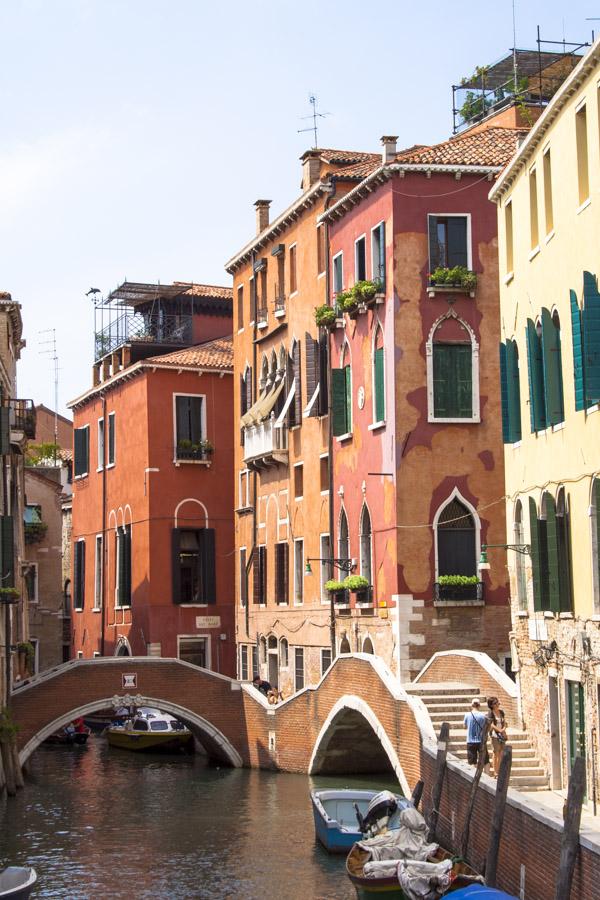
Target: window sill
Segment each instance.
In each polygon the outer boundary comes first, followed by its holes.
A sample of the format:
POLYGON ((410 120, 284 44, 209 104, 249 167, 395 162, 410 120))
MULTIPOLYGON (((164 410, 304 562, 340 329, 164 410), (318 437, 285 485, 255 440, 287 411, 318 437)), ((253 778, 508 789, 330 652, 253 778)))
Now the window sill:
POLYGON ((98 473, 102 472, 104 467, 102 466, 98 466, 96 470, 96 473, 98 473))
POLYGON ((515 442, 511 445, 513 450, 519 449, 522 445, 522 440, 515 442))
POLYGON ((252 506, 246 506, 242 507, 235 508, 235 512, 240 515, 252 512, 253 508, 252 506))
POLYGON ((303 601, 294 601, 293 606, 296 608, 300 608, 304 606, 303 601))
POLYGON ((595 614, 591 616, 591 621, 600 623, 600 614, 595 614))
POLYGON ((322 495, 320 496, 327 496, 329 493, 329 489, 324 489, 326 490, 321 490, 320 494, 322 495))
POLYGON ((599 411, 600 409, 600 404, 594 404, 586 409, 585 411, 587 415, 590 415, 599 411))
POLYGON ((107 469, 111 469, 115 468, 115 462, 111 462, 113 463, 108 463, 106 467, 107 469))
POLYGON ((189 608, 208 608, 210 604, 204 603, 180 603, 176 604, 178 607, 189 608))
POLYGON ((326 271, 321 271, 323 272, 318 273, 317 279, 319 280, 323 278, 326 274, 326 271))
POLYGON ((131 609, 131 605, 125 605, 123 606, 119 605, 115 605, 114 609, 116 610, 114 611, 120 611, 129 610, 131 609))
POLYGON ((298 290, 294 290, 296 291, 291 292, 289 296, 290 300, 291 299, 297 296, 298 292, 298 290))
POLYGON ((548 610, 544 610, 543 613, 543 617, 546 619, 554 619, 555 615, 553 611, 548 610))
POLYGON ((189 459, 191 460, 181 459, 174 459, 173 462, 176 467, 178 467, 181 465, 188 465, 188 464, 205 466, 206 467, 210 467, 212 464, 212 460, 197 460, 189 459))
POLYGON ((427 293, 429 298, 435 298, 436 294, 460 294, 467 295, 471 298, 475 298, 475 289, 470 289, 465 287, 453 285, 433 285, 429 284, 427 287, 427 293))
POLYGON ((239 335, 243 333, 244 332, 244 328, 242 327, 237 330, 237 334, 239 335))
POLYGON ((546 236, 545 239, 545 244, 548 244, 552 239, 555 235, 555 232, 553 228, 546 236))
POLYGON ((559 619, 572 620, 574 619, 574 614, 570 612, 560 612, 559 615, 559 619))
POLYGON ((474 600, 433 600, 433 607, 452 607, 456 608, 463 607, 485 607, 485 601, 473 599, 474 600))
POLYGON ((560 431, 564 429, 565 427, 565 422, 563 421, 555 425, 551 426, 551 429, 552 433, 560 431))
POLYGON ((517 613, 517 617, 522 618, 528 618, 530 613, 526 610, 518 610, 517 613))
POLYGON ((279 309, 274 312, 274 317, 278 319, 285 317, 286 313, 286 309, 279 309))
POLYGON ((529 261, 532 261, 540 252, 540 246, 539 244, 534 247, 531 250, 528 257, 529 261))
POLYGON ((303 499, 303 495, 299 496, 295 496, 294 499, 296 501, 302 501, 303 499))
POLYGON ((368 431, 372 431, 372 432, 385 428, 386 424, 386 423, 385 419, 381 421, 375 422, 369 425, 368 426, 368 431))
POLYGON ((93 613, 98 614, 102 612, 102 610, 103 609, 94 607, 91 611, 93 613))
POLYGON ((339 443, 340 443, 351 440, 353 437, 353 432, 349 432, 342 435, 336 436, 335 440, 339 443))
POLYGON ((432 424, 480 424, 480 416, 469 418, 436 418, 432 416, 428 416, 428 422, 432 424))
POLYGON ((591 203, 591 199, 589 196, 578 208, 576 212, 577 216, 578 215, 582 212, 588 207, 589 207, 591 203))
POLYGON ((504 284, 507 285, 514 279, 514 271, 510 271, 512 272, 507 273, 505 277, 504 278, 504 284))
POLYGON ((268 323, 266 320, 262 320, 257 323, 257 327, 259 330, 263 330, 267 328, 268 327, 268 323))
POLYGON ((75 613, 83 613, 84 611, 84 609, 82 608, 74 608, 73 611, 75 613))
POLYGON ((78 475, 74 475, 73 480, 74 482, 79 481, 89 476, 89 472, 88 472, 78 475))

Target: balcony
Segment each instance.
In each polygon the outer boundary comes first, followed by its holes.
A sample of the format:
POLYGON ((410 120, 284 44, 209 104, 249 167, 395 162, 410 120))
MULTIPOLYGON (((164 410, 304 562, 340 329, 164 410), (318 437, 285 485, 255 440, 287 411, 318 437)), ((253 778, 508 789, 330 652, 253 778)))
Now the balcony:
POLYGON ((268 310, 267 306, 259 306, 256 313, 257 319, 257 328, 262 329, 266 328, 268 325, 268 310))
POLYGON ((9 401, 10 409, 10 428, 12 432, 22 432, 28 439, 34 439, 36 430, 36 409, 33 401, 26 399, 12 399, 9 401))
POLYGON ((126 312, 114 319, 106 327, 95 333, 95 362, 124 345, 131 343, 167 345, 178 347, 189 346, 192 342, 192 315, 166 315, 161 312, 151 313, 126 312))
POLYGON ((176 447, 176 462, 210 462, 212 458, 213 447, 210 442, 205 440, 195 444, 189 440, 181 439, 176 447))
POLYGON ((274 301, 274 314, 276 318, 281 318, 285 316, 286 312, 286 299, 285 295, 283 291, 276 290, 274 301))
POLYGON ((472 602, 483 603, 484 597, 484 583, 479 581, 474 583, 464 584, 441 584, 438 582, 434 582, 434 601, 439 602, 472 602))
POLYGON ((274 413, 270 418, 262 422, 244 427, 244 461, 250 467, 256 469, 287 462, 288 457, 287 426, 283 424, 276 426, 274 413))

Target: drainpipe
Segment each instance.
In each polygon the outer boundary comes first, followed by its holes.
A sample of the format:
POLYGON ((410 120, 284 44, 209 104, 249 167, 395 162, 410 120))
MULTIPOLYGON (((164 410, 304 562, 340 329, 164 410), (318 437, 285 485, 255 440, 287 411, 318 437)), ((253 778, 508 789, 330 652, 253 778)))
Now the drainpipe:
MULTIPOLYGON (((245 571, 245 591, 246 595, 245 616, 246 636, 249 637, 249 607, 250 603, 249 588, 249 575, 253 560, 253 556, 257 540, 257 520, 256 516, 257 498, 257 472, 253 469, 252 474, 252 546, 246 562, 245 571)), ((256 341, 257 335, 256 290, 256 278, 252 277, 251 309, 254 309, 253 340, 253 363, 252 367, 253 379, 253 397, 255 402, 258 395, 257 388, 257 346, 256 341)), ((252 251, 251 259, 253 277, 256 253, 252 251)), ((258 652, 258 641, 257 643, 257 654, 258 652)))
MULTIPOLYGON (((333 444, 331 359, 327 369, 328 397, 328 435, 329 483, 329 517, 330 555, 335 559, 334 538, 334 493, 333 444)), ((326 275, 325 279, 326 303, 330 306, 331 293, 329 226, 327 219, 323 225, 325 229, 325 245, 326 275)), ((330 591, 330 639, 332 664, 336 656, 336 622, 335 615, 334 594, 330 591)), ((331 187, 329 195, 326 199, 324 207, 326 211, 336 195, 336 182, 334 176, 331 180, 331 187)), ((328 335, 328 352, 331 347, 331 337, 328 335)))
MULTIPOLYGON (((5 614, 5 706, 8 711, 11 697, 10 691, 11 679, 11 616, 10 605, 6 596, 4 604, 5 614)), ((3 454, 2 459, 3 510, 3 516, 8 516, 8 487, 7 458, 3 454)), ((4 574, 0 571, 0 580, 4 574)), ((3 393, 0 387, 0 398, 3 393)))
MULTIPOLYGON (((101 601, 101 633, 100 650, 101 656, 105 656, 106 600, 107 546, 106 523, 107 516, 106 513, 107 491, 106 478, 108 423, 107 422, 107 406, 106 395, 104 392, 102 409, 103 419, 103 447, 102 470, 102 578, 101 601)), ((96 549, 94 545, 94 555, 96 549)))

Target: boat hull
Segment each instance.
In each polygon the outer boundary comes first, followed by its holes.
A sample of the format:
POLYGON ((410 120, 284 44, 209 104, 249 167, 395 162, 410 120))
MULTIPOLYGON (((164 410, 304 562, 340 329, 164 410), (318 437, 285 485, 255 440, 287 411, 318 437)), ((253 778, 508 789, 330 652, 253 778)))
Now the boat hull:
POLYGON ((106 732, 107 739, 110 746, 122 749, 138 752, 172 752, 191 747, 192 736, 191 732, 185 731, 178 733, 171 732, 165 733, 154 733, 150 732, 144 733, 129 732, 122 730, 113 730, 109 728, 106 732))
POLYGON ((34 886, 37 880, 37 875, 34 869, 30 867, 15 867, 7 868, 0 873, 0 898, 8 898, 8 900, 25 900, 29 897, 34 886))
MULTIPOLYGON (((378 791, 335 790, 311 791, 311 800, 316 837, 328 852, 348 854, 355 842, 361 840, 363 836, 359 828, 353 804, 357 803, 360 811, 364 815, 370 802, 378 791)), ((404 798, 398 797, 399 804, 403 806, 409 804, 404 798)))
MULTIPOLYGON (((346 870, 349 877, 356 890, 357 897, 363 900, 367 898, 384 896, 390 900, 409 900, 400 886, 396 876, 376 878, 367 878, 362 875, 362 870, 364 863, 368 858, 368 854, 356 846, 351 849, 346 862, 346 870)), ((449 894, 459 889, 481 881, 476 872, 463 861, 458 861, 453 864, 452 873, 453 881, 446 893, 449 894)), ((451 854, 440 847, 431 861, 439 862, 451 858, 451 854)))

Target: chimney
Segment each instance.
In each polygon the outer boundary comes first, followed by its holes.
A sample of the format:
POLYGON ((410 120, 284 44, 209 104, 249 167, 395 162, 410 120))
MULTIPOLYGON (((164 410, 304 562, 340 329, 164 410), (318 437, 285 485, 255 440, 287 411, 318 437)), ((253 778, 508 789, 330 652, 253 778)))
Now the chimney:
POLYGON ((319 180, 320 176, 321 158, 320 150, 314 149, 305 152, 301 157, 302 165, 302 190, 306 191, 319 180))
POLYGON ((256 209, 256 226, 257 234, 259 234, 269 225, 269 210, 271 202, 270 200, 260 199, 255 202, 254 206, 256 209))
POLYGON ((381 136, 381 143, 383 147, 382 154, 382 163, 385 164, 393 161, 397 152, 396 147, 398 136, 381 136))

